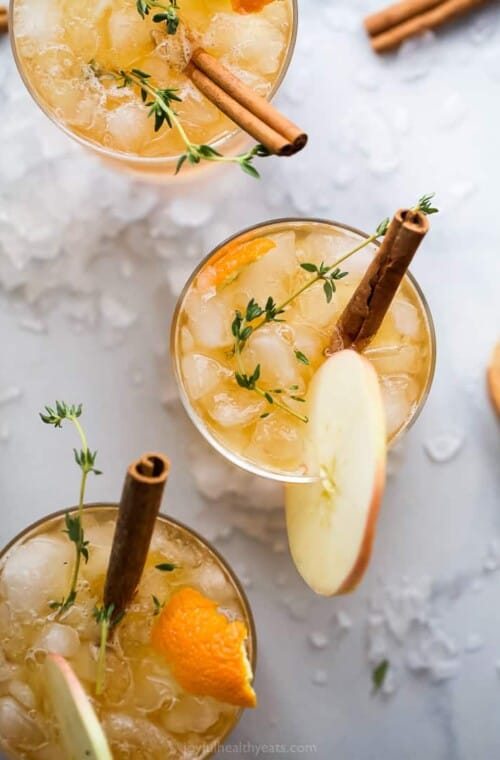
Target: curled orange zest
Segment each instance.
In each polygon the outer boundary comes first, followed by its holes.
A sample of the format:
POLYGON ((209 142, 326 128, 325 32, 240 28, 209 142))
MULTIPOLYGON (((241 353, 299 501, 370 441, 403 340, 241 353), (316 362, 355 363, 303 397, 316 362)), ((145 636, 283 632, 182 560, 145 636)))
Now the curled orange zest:
POLYGON ((243 621, 230 621, 217 610, 217 604, 192 588, 183 588, 173 594, 169 602, 165 605, 152 630, 152 645, 164 655, 181 687, 195 696, 210 696, 223 702, 242 707, 256 707, 256 695, 251 685, 252 671, 246 652, 245 641, 249 635, 243 621))

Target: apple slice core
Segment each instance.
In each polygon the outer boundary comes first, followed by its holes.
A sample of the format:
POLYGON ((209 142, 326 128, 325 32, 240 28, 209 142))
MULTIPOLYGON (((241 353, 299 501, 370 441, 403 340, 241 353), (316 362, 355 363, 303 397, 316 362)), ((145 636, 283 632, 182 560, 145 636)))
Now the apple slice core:
POLYGON ((76 675, 68 663, 62 656, 55 654, 48 654, 45 663, 46 689, 58 722, 67 760, 112 760, 112 755, 105 734, 89 699, 76 675))
POLYGON ((353 350, 344 350, 327 359, 315 374, 308 391, 309 422, 307 428, 309 443, 308 465, 320 473, 320 480, 309 484, 290 484, 286 486, 286 519, 291 554, 298 570, 305 581, 317 594, 329 595, 351 592, 361 580, 370 558, 379 508, 385 484, 386 454, 386 433, 384 409, 376 372, 368 361, 353 350))

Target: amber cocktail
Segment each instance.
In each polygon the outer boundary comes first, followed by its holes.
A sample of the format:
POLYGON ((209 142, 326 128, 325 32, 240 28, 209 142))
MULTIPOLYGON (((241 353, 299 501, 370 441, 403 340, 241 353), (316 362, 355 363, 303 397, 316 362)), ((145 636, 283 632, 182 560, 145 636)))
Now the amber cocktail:
POLYGON ((181 131, 166 124, 155 133, 154 118, 149 118, 151 91, 143 99, 137 76, 138 71, 146 74, 148 83, 157 88, 168 88, 176 93, 172 104, 185 133, 192 143, 209 145, 225 154, 241 147, 242 137, 233 123, 205 98, 186 75, 185 68, 195 47, 202 46, 259 94, 271 98, 281 83, 292 54, 296 31, 296 0, 268 0, 264 3, 234 0, 99 0, 74 4, 65 0, 12 0, 10 9, 12 42, 18 66, 26 85, 45 113, 71 136, 118 164, 150 175, 172 173, 186 148, 181 131), (127 81, 122 75, 124 71, 131 75, 127 81), (254 12, 243 12, 247 6, 254 12))
POLYGON ((168 518, 160 517, 157 521, 144 572, 136 595, 108 647, 103 695, 97 696, 95 690, 98 666, 98 626, 92 611, 101 597, 117 515, 116 506, 88 506, 84 511, 85 536, 89 543, 89 561, 81 567, 75 604, 60 617, 48 605, 66 593, 73 564, 73 546, 64 533, 64 513, 53 514, 30 527, 11 542, 2 553, 0 564, 0 744, 10 757, 37 760, 59 760, 66 756, 60 742, 57 723, 47 695, 44 662, 48 652, 56 652, 65 657, 78 676, 92 702, 109 743, 114 760, 160 760, 209 757, 236 724, 241 711, 238 707, 207 696, 194 696, 181 688, 161 652, 152 645, 152 631, 159 617, 157 613, 177 592, 187 589, 217 603, 219 611, 230 621, 242 621, 249 633, 245 644, 250 662, 254 665, 256 641, 251 612, 238 580, 215 550, 191 530, 168 518), (167 573, 157 570, 162 563, 172 563, 176 569, 167 573))
MULTIPOLYGON (((331 267, 351 249, 363 246, 367 236, 353 229, 330 222, 315 220, 280 220, 253 228, 231 238, 207 257, 189 280, 179 301, 172 331, 172 356, 183 404, 198 429, 221 454, 251 472, 287 482, 305 482, 319 477, 307 464, 307 390, 314 373, 326 359, 334 325, 360 282, 378 247, 372 241, 340 265, 348 273, 335 282, 335 292, 326 293, 324 280, 292 298, 310 280, 315 267, 331 267), (276 318, 266 322, 267 311, 250 323, 256 328, 240 353, 235 349, 234 319, 237 312, 244 316, 252 300, 265 310, 267 302, 277 311, 276 318)), ((362 351, 378 372, 386 413, 388 441, 393 442, 414 422, 427 396, 434 372, 435 340, 430 311, 413 276, 406 275, 375 338, 362 351)))

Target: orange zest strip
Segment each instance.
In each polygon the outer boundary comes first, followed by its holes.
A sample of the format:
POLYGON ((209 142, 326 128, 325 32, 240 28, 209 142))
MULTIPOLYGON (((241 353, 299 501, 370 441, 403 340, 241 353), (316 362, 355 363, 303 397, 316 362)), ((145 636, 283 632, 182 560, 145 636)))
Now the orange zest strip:
POLYGON ((272 0, 232 0, 232 7, 234 11, 243 14, 251 13, 255 13, 260 11, 267 5, 274 1, 272 0))
POLYGON ((183 588, 173 594, 159 616, 152 630, 152 645, 163 654, 175 677, 184 690, 196 696, 210 696, 223 702, 242 707, 256 707, 256 695, 251 685, 252 671, 246 652, 245 643, 249 632, 242 621, 230 621, 217 610, 217 604, 192 588, 183 588))
POLYGON ((230 243, 222 249, 214 262, 206 265, 199 274, 196 280, 196 287, 202 293, 229 283, 244 267, 257 260, 276 247, 276 243, 271 239, 263 237, 241 243, 230 243))

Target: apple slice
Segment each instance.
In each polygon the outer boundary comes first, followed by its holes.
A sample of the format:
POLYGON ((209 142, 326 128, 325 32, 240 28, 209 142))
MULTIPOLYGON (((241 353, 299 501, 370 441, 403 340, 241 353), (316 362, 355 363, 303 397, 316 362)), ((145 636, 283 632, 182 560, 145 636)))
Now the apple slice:
POLYGON ((46 686, 49 697, 57 719, 66 753, 66 757, 72 760, 112 760, 112 755, 105 735, 90 701, 76 675, 68 663, 62 656, 48 653, 45 664, 46 686))
POLYGON ((344 350, 327 359, 314 376, 308 391, 309 422, 308 429, 310 466, 320 472, 320 481, 308 484, 290 484, 286 486, 286 519, 291 554, 301 576, 316 593, 328 596, 352 591, 361 580, 370 558, 378 512, 385 484, 386 444, 385 414, 376 371, 368 361, 353 350, 344 350))

